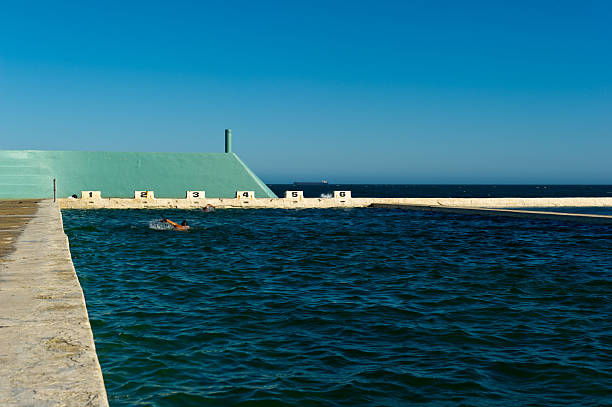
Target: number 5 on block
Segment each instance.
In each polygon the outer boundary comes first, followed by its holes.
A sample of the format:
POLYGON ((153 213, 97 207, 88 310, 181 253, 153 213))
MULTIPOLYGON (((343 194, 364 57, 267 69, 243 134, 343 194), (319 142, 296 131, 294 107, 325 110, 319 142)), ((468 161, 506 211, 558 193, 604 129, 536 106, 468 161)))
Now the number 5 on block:
POLYGON ((303 191, 285 191, 285 198, 288 199, 300 200, 303 199, 303 191))

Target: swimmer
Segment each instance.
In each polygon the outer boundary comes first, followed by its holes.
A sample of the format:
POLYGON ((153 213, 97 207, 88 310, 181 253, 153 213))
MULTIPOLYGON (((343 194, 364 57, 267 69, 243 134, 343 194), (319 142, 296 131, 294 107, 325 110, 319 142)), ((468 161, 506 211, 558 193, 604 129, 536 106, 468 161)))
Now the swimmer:
POLYGON ((190 229, 190 227, 185 219, 180 225, 168 219, 162 219, 161 222, 165 222, 171 224, 174 228, 176 230, 186 230, 190 229))
POLYGON ((213 212, 215 211, 215 207, 211 204, 207 204, 205 208, 202 209, 206 212, 213 212))

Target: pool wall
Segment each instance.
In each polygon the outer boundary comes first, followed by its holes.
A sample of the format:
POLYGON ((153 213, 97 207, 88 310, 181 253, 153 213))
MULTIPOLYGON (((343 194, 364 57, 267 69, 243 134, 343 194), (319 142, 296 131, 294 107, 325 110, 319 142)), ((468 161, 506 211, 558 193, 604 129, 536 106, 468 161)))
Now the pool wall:
POLYGON ((142 152, 95 152, 71 151, 4 150, 0 150, 0 198, 52 198, 54 194, 53 180, 56 179, 57 197, 67 197, 85 190, 100 190, 108 197, 126 198, 134 196, 134 190, 154 190, 157 198, 185 198, 185 190, 206 191, 207 197, 220 198, 230 198, 235 196, 237 190, 254 191, 258 197, 276 198, 276 196, 240 159, 235 153, 164 153, 142 152))

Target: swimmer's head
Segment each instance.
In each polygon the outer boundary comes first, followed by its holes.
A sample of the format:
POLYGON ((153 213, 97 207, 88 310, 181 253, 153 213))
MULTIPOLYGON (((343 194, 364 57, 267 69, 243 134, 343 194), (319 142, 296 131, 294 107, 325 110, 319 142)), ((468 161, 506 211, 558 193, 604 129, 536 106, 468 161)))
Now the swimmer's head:
POLYGON ((186 220, 184 220, 181 224, 181 226, 187 226, 188 224, 186 220))

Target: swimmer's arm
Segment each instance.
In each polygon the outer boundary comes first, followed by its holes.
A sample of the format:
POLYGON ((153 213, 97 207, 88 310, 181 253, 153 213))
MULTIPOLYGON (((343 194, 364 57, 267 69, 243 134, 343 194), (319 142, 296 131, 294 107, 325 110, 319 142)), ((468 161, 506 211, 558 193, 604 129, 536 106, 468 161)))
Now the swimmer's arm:
POLYGON ((169 223, 174 226, 176 227, 180 226, 179 224, 172 221, 168 219, 165 219, 165 222, 169 223))

